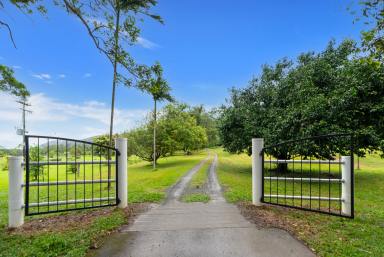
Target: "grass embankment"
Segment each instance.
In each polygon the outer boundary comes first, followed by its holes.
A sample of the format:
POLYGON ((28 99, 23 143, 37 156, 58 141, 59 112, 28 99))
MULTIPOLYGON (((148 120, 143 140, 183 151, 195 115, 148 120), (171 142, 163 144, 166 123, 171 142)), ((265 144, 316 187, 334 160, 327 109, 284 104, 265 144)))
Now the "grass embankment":
MULTIPOLYGON (((304 241, 320 256, 384 256, 384 249, 383 245, 384 239, 384 161, 376 153, 360 160, 361 170, 355 170, 355 216, 354 220, 292 209, 269 207, 256 208, 250 205, 251 197, 251 158, 244 154, 235 156, 218 149, 219 156, 218 177, 225 190, 225 196, 228 201, 236 203, 245 202, 242 206, 250 216, 256 215, 258 219, 263 219, 267 222, 276 219, 275 225, 286 229, 293 233, 300 239, 304 241)), ((328 196, 328 190, 321 191, 328 196)))
POLYGON ((206 191, 207 191, 206 184, 207 186, 209 168, 212 162, 212 157, 210 157, 200 168, 198 172, 195 173, 191 180, 185 193, 182 198, 182 201, 187 202, 203 202, 205 203, 209 202, 210 198, 206 191))
MULTIPOLYGON (((76 211, 51 215, 27 217, 24 230, 9 231, 6 229, 8 216, 8 172, 0 170, 0 256, 84 256, 90 246, 97 244, 99 238, 126 223, 134 210, 122 210, 114 208, 105 208, 94 210, 76 211)), ((207 156, 205 152, 189 156, 180 155, 159 159, 157 170, 153 171, 150 163, 146 162, 129 161, 128 174, 128 194, 130 203, 159 202, 165 197, 166 189, 173 184, 186 172, 207 156)), ((85 178, 91 177, 92 169, 85 167, 85 178)), ((50 198, 54 201, 56 189, 53 185, 50 198)), ((76 179, 84 179, 83 168, 76 179)), ((56 180, 55 172, 53 168, 50 180, 56 180)), ((62 179, 62 173, 59 169, 59 178, 62 179)), ((86 196, 90 188, 86 187, 86 196)), ((83 190, 79 188, 79 195, 83 190)), ((137 205, 131 204, 131 208, 137 205)), ((98 177, 95 172, 94 178, 98 177)))

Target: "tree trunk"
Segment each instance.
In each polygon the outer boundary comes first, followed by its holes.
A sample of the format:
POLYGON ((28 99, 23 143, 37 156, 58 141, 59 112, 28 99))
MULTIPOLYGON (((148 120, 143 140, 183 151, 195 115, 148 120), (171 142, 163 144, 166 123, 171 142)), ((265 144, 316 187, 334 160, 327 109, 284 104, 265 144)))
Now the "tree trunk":
MULTIPOLYGON (((277 166, 277 172, 281 174, 281 173, 285 173, 288 172, 288 164, 286 163, 278 163, 277 166)), ((277 157, 277 159, 282 160, 286 160, 290 158, 285 154, 282 154, 277 157)))
POLYGON ((153 169, 156 169, 156 134, 157 118, 157 102, 158 101, 154 100, 154 123, 153 140, 153 169))
MULTIPOLYGON (((109 144, 111 148, 113 145, 112 139, 113 131, 114 110, 115 100, 115 96, 117 77, 117 71, 118 53, 119 33, 120 14, 120 10, 119 1, 116 1, 116 8, 117 10, 116 21, 115 36, 114 34, 115 40, 114 52, 113 69, 113 74, 112 91, 111 112, 110 123, 109 140, 109 144)), ((108 180, 110 180, 111 176, 111 169, 109 165, 108 167, 108 180)), ((111 184, 112 183, 108 182, 108 188, 110 188, 111 184)), ((110 155, 109 158, 110 160, 110 155)))

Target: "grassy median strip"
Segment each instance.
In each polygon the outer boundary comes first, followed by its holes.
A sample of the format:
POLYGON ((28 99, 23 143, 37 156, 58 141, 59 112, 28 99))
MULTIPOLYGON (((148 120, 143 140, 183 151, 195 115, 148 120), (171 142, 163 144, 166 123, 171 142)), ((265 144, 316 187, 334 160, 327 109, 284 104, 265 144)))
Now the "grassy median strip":
POLYGON ((30 217, 26 217, 26 224, 21 228, 13 231, 7 230, 8 208, 8 171, 0 170, 0 257, 17 256, 84 256, 90 247, 98 247, 100 243, 100 238, 109 234, 122 225, 127 223, 129 219, 133 217, 135 213, 141 210, 145 204, 138 204, 149 202, 159 202, 165 197, 167 188, 173 184, 185 173, 207 156, 206 152, 201 152, 193 155, 179 155, 160 159, 157 170, 153 171, 150 163, 141 161, 134 164, 130 163, 128 167, 128 191, 130 205, 127 209, 123 210, 112 207, 93 210, 76 211, 30 217))
POLYGON ((202 202, 206 203, 210 201, 210 197, 207 191, 208 174, 209 168, 212 162, 212 157, 210 157, 210 159, 206 161, 206 162, 192 178, 185 193, 182 198, 182 201, 187 202, 202 202))
POLYGON ((228 201, 238 203, 245 214, 254 220, 265 220, 264 224, 280 227, 289 231, 304 242, 320 256, 384 256, 384 248, 382 244, 384 240, 384 204, 383 200, 384 190, 384 160, 377 154, 370 155, 360 160, 361 170, 355 170, 355 220, 291 209, 267 206, 260 208, 256 208, 251 205, 251 158, 245 154, 233 155, 218 149, 219 157, 219 163, 217 172, 220 182, 226 190, 225 196, 228 201))

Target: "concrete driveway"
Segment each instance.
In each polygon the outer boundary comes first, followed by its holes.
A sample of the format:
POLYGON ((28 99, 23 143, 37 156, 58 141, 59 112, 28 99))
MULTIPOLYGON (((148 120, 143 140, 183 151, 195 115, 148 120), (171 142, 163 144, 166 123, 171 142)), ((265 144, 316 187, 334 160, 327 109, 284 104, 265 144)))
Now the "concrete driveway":
POLYGON ((285 231, 278 229, 260 229, 245 219, 240 213, 236 206, 226 203, 221 193, 221 189, 217 179, 215 171, 217 163, 216 155, 209 171, 209 185, 212 201, 206 204, 202 203, 182 203, 177 200, 193 175, 203 163, 201 163, 185 175, 170 191, 167 201, 162 205, 158 205, 139 217, 131 226, 123 228, 120 232, 110 237, 100 249, 90 252, 89 256, 102 256, 163 257, 193 257, 204 256, 208 257, 261 256, 281 257, 296 256, 315 256, 308 248, 285 231))

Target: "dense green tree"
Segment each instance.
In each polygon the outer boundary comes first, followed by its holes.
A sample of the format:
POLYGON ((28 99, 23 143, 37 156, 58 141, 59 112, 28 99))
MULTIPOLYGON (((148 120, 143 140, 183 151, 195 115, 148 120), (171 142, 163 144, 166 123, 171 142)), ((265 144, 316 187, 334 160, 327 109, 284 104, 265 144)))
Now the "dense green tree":
POLYGON ((190 113, 196 120, 197 125, 202 127, 206 130, 207 138, 207 146, 210 147, 218 146, 220 143, 219 133, 218 128, 217 119, 215 111, 213 111, 207 112, 203 105, 198 105, 200 106, 195 106, 190 108, 190 113))
POLYGON ((181 150, 186 154, 190 154, 194 151, 201 149, 207 145, 207 137, 205 129, 202 127, 197 125, 195 118, 190 115, 187 105, 181 104, 169 104, 160 111, 157 126, 157 141, 156 154, 154 154, 152 140, 154 122, 152 118, 147 119, 145 124, 124 134, 128 138, 129 144, 129 153, 138 156, 142 159, 152 162, 157 160, 162 157, 173 154, 177 151, 181 150))
POLYGON ((150 9, 157 4, 156 0, 127 1, 125 0, 100 0, 96 1, 70 0, 56 0, 56 3, 63 6, 69 13, 75 15, 85 27, 93 42, 99 51, 105 55, 110 62, 113 68, 111 107, 109 142, 112 145, 114 110, 116 85, 121 84, 128 86, 137 86, 138 81, 151 71, 146 66, 138 65, 128 51, 126 47, 136 44, 140 34, 140 29, 137 22, 142 20, 146 17, 162 22, 161 17, 150 13, 150 9))
MULTIPOLYGON (((250 81, 248 87, 241 89, 233 89, 229 103, 221 108, 220 131, 224 147, 231 152, 251 152, 251 137, 262 137, 269 144, 300 138, 338 132, 350 132, 356 135, 356 147, 359 155, 364 155, 363 149, 384 149, 384 68, 357 55, 358 51, 354 42, 347 40, 337 46, 332 41, 323 52, 316 54, 312 52, 300 55, 295 62, 284 59, 280 61, 274 66, 264 65, 261 76, 250 81)), ((330 151, 321 151, 318 143, 312 143, 304 148, 296 149, 292 146, 288 149, 279 148, 271 149, 269 153, 278 158, 289 158, 296 154, 320 157, 329 157, 330 151)), ((347 150, 346 142, 341 142, 335 145, 334 151, 340 151, 347 150)))
MULTIPOLYGON (((157 115, 157 103, 160 101, 166 101, 173 102, 174 100, 170 93, 171 89, 167 82, 163 77, 163 70, 160 63, 156 62, 151 68, 151 72, 147 74, 146 78, 142 80, 139 84, 139 88, 148 93, 152 96, 154 102, 153 121, 153 155, 156 156, 156 137, 157 115)), ((153 159, 153 168, 156 169, 156 162, 157 158, 155 156, 153 159)))

